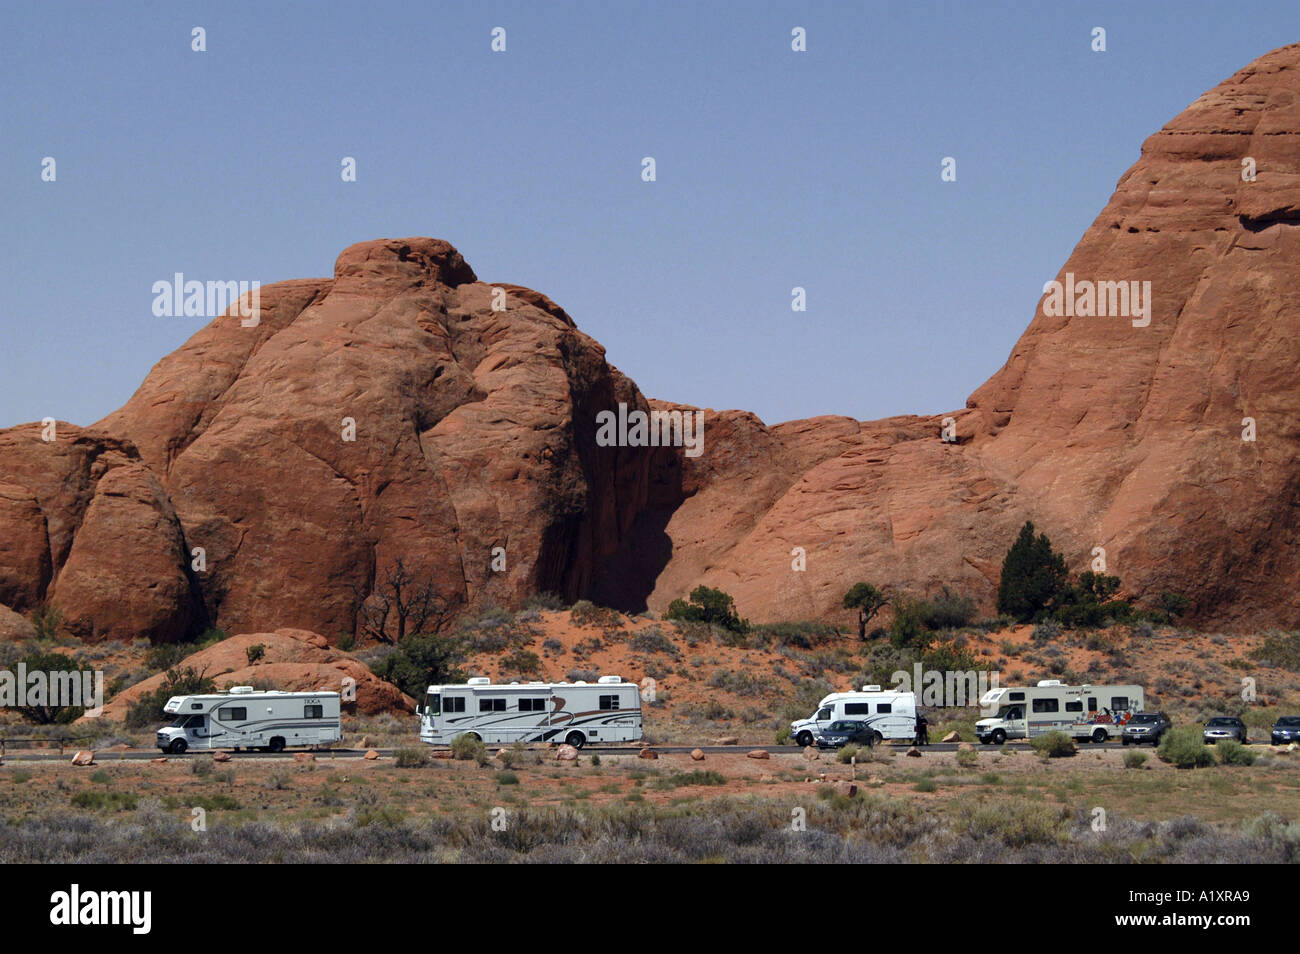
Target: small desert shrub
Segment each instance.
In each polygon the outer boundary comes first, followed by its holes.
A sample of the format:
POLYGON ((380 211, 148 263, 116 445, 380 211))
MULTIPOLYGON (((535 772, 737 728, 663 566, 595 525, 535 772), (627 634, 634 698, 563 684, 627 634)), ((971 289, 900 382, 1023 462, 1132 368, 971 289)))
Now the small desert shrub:
POLYGON ((633 651, 653 654, 665 654, 675 656, 679 654, 678 648, 669 637, 665 635, 659 625, 653 625, 635 634, 631 641, 631 647, 633 651))
POLYGON ((486 765, 488 761, 488 753, 485 745, 478 737, 467 734, 461 734, 452 739, 450 747, 453 758, 460 760, 474 760, 480 765, 486 765))
POLYGON ((264 658, 266 649, 264 644, 258 643, 246 646, 246 656, 249 664, 252 665, 264 658))
POLYGON ((560 610, 565 608, 565 604, 562 598, 550 591, 533 594, 526 598, 523 604, 523 610, 560 610))
POLYGON ((502 665, 505 670, 525 675, 535 675, 541 670, 541 661, 536 653, 521 647, 503 658, 502 665))
POLYGON ((930 778, 922 778, 913 787, 914 791, 925 793, 932 793, 936 791, 938 787, 936 782, 930 778))
POLYGON ((1123 763, 1126 769, 1138 769, 1143 767, 1147 760, 1147 755, 1139 751, 1126 751, 1123 756, 1123 763))
POLYGON ((965 750, 959 750, 956 754, 956 760, 959 766, 963 768, 972 768, 978 763, 978 753, 974 750, 969 749, 965 750))
POLYGON ((837 758, 840 763, 850 763, 859 753, 859 748, 854 745, 848 744, 840 748, 837 758))
POLYGON ((594 682, 598 680, 599 674, 597 671, 588 669, 575 669, 568 670, 565 678, 570 682, 594 682))
POLYGON ((74 807, 90 810, 101 811, 133 811, 137 808, 138 798, 135 794, 111 791, 82 791, 74 794, 70 800, 74 807))
POLYGON ((518 775, 511 771, 501 771, 496 774, 496 780, 499 785, 519 785, 519 780, 518 775))
POLYGON ((1253 765, 1256 760, 1255 752, 1235 740, 1222 740, 1215 745, 1220 762, 1225 765, 1253 765))
POLYGON ((671 775, 657 779, 652 787, 659 789, 668 789, 686 786, 721 786, 726 784, 726 778, 719 772, 712 770, 696 770, 689 772, 678 772, 671 775))
POLYGON ((542 644, 542 648, 548 652, 558 653, 563 651, 563 644, 559 639, 553 638, 547 638, 542 644))
POLYGON ((1183 769, 1210 766, 1214 761, 1214 752, 1204 744, 1201 727, 1195 726, 1185 726, 1169 730, 1162 738, 1157 749, 1157 755, 1161 760, 1183 769))
POLYGON ((1062 632, 1062 628, 1060 624, 1053 620, 1048 619, 1035 624, 1032 633, 1032 640, 1037 643, 1052 641, 1060 637, 1062 632))
POLYGON ((425 749, 414 747, 402 747, 395 750, 394 756, 396 766, 400 768, 417 768, 426 765, 428 753, 425 749))
POLYGON ((1074 740, 1062 731, 1052 731, 1036 737, 1031 742, 1031 746, 1035 753, 1045 758, 1053 758, 1074 756, 1077 752, 1077 747, 1074 740))
POLYGON ((577 626, 595 625, 604 628, 622 627, 624 620, 622 614, 616 610, 598 606, 587 600, 581 600, 573 605, 570 611, 570 621, 577 626))

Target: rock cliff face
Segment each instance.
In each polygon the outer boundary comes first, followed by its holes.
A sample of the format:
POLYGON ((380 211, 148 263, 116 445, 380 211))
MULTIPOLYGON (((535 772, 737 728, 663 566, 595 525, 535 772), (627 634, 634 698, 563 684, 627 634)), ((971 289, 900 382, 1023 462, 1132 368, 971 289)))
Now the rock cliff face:
POLYGON ((237 314, 216 319, 156 366, 126 406, 88 429, 61 423, 52 442, 33 424, 0 431, 0 604, 25 612, 48 600, 83 639, 147 637, 167 642, 211 624, 233 632, 302 628, 336 639, 355 630, 358 606, 400 558, 454 608, 546 590, 629 608, 661 608, 700 582, 724 587, 751 619, 834 616, 846 587, 860 579, 928 592, 946 582, 991 604, 1002 557, 1024 519, 1040 525, 1079 571, 1104 547, 1108 567, 1137 598, 1172 589, 1192 598, 1203 621, 1300 626, 1300 287, 1300 45, 1267 55, 1205 94, 1153 137, 1056 278, 1067 288, 1123 282, 1150 289, 1149 323, 1139 314, 1062 314, 1047 295, 1003 368, 953 414, 863 422, 833 416, 769 426, 744 411, 706 412, 705 452, 597 445, 597 414, 605 409, 692 410, 645 399, 557 304, 529 288, 481 282, 452 245, 427 237, 363 242, 340 254, 333 278, 283 282, 263 288, 258 324, 246 328, 237 314), (1242 181, 1245 159, 1254 159, 1256 181, 1242 181))
POLYGON ((1300 44, 1267 55, 1208 92, 1152 137, 1056 278, 1060 282, 1150 282, 1150 323, 1140 316, 1052 317, 1053 301, 1042 302, 1006 364, 954 414, 957 443, 941 442, 942 417, 866 423, 825 418, 762 428, 745 415, 724 414, 705 460, 685 462, 687 486, 700 488, 667 522, 674 556, 649 601, 659 607, 698 579, 725 587, 754 617, 826 615, 853 580, 866 579, 928 589, 947 581, 992 603, 1002 556, 1024 519, 1034 519, 1079 570, 1088 568, 1094 547, 1104 547, 1108 567, 1138 597, 1169 589, 1193 598, 1203 618, 1242 623, 1300 624, 1300 377, 1300 82, 1300 44), (792 573, 790 550, 807 548, 808 571, 792 573), (1256 181, 1243 181, 1243 160, 1254 159, 1256 181), (1243 441, 1244 418, 1254 419, 1256 440, 1243 441))

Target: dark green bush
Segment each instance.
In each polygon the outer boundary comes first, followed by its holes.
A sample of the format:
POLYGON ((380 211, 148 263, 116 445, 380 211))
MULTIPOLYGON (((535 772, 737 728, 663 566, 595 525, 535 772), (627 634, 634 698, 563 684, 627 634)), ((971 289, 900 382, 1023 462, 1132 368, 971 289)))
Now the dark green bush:
POLYGON ((1162 738, 1157 749, 1157 754, 1160 759, 1182 769, 1204 767, 1214 764, 1214 753, 1204 742, 1201 728, 1197 726, 1185 726, 1168 730, 1162 738))
POLYGON ((1031 740, 1031 746, 1034 752, 1042 757, 1051 758, 1074 756, 1077 752, 1075 740, 1062 731, 1052 731, 1036 737, 1031 740))

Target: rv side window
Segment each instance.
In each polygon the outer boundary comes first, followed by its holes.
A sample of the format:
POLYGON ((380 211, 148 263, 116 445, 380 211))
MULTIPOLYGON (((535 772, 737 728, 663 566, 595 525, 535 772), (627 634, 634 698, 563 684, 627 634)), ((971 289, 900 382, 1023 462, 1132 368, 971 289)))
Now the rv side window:
POLYGON ((1023 691, 1013 691, 1008 694, 1008 700, 1011 702, 1023 702, 1025 697, 1023 691))
POLYGON ((1126 711, 1129 707, 1130 701, 1128 697, 1116 696, 1111 698, 1111 707, 1112 711, 1126 711))
POLYGON ((1034 699, 1032 703, 1032 711, 1035 713, 1050 713, 1059 711, 1059 703, 1057 699, 1045 698, 1047 699, 1034 699))
POLYGON ((533 711, 538 712, 545 711, 545 698, 524 698, 519 700, 519 711, 533 711))
POLYGON ((479 700, 479 712, 485 712, 506 711, 506 698, 483 698, 479 700))
POLYGON ((846 703, 844 707, 844 711, 846 715, 863 715, 870 714, 870 703, 846 703))
POLYGON ((832 710, 828 707, 819 710, 815 717, 815 721, 825 721, 830 719, 832 715, 832 710))
POLYGON ((1083 712, 1083 703, 1079 700, 1067 700, 1065 707, 1065 711, 1070 712, 1083 712))
POLYGON ((200 710, 202 707, 202 703, 191 703, 189 707, 193 710, 200 710))
POLYGON ((892 713, 892 704, 888 703, 881 703, 877 705, 877 713, 881 714, 892 713))
POLYGON ((304 705, 304 719, 323 719, 323 705, 304 705))
POLYGON ((1087 707, 1089 712, 1095 712, 1098 710, 1097 697, 1093 697, 1089 696, 1088 699, 1088 705, 1087 707))
POLYGON ((221 721, 232 722, 247 721, 247 711, 246 707, 224 707, 218 710, 218 715, 221 721))
POLYGON ((459 712, 466 712, 466 701, 464 697, 447 697, 445 700, 444 711, 448 713, 459 712))
POLYGON ((621 709, 620 708, 618 695, 601 695, 599 698, 599 709, 604 711, 621 709))

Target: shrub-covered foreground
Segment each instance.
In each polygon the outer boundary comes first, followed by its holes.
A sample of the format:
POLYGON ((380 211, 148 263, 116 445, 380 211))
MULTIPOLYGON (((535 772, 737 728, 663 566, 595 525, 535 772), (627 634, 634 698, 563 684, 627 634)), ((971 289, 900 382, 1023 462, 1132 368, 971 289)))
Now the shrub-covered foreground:
POLYGON ((791 802, 766 799, 724 799, 697 806, 616 806, 510 811, 504 831, 493 830, 487 811, 480 816, 404 818, 398 813, 368 813, 339 822, 279 826, 262 822, 212 823, 207 832, 193 833, 185 819, 148 801, 118 823, 75 814, 0 824, 0 861, 6 863, 137 862, 318 863, 521 862, 647 862, 878 863, 919 861, 940 863, 1209 862, 1271 863, 1300 861, 1300 825, 1270 814, 1226 830, 1189 818, 1145 824, 1111 816, 1106 832, 1092 832, 1089 816, 1028 800, 960 804, 944 809, 927 808, 903 799, 868 794, 847 798, 827 791, 805 800, 806 830, 794 830, 791 802))

